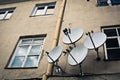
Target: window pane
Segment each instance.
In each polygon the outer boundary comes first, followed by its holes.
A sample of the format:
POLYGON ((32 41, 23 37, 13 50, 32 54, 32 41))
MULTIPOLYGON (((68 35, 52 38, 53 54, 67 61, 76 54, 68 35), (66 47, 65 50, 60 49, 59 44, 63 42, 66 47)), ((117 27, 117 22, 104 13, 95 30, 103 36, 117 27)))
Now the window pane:
POLYGON ((19 46, 18 50, 16 55, 19 56, 25 56, 27 54, 28 48, 30 46, 19 46))
POLYGON ((53 5, 49 6, 48 5, 48 9, 54 9, 56 7, 53 5))
POLYGON ((34 15, 43 15, 44 14, 44 10, 37 10, 36 14, 34 15))
POLYGON ((43 10, 44 8, 44 6, 40 6, 36 9, 39 10, 43 10))
POLYGON ((1 11, 3 12, 0 12, 0 16, 2 14, 5 14, 5 11, 1 11))
POLYGON ((29 54, 32 55, 39 55, 40 51, 40 45, 36 45, 38 46, 32 46, 32 47, 29 54))
POLYGON ((108 59, 111 60, 116 60, 120 59, 120 49, 108 49, 107 51, 108 55, 108 59))
POLYGON ((5 12, 0 12, 0 20, 2 20, 4 18, 5 14, 5 12))
POLYGON ((24 57, 22 57, 16 56, 13 61, 11 66, 14 67, 21 67, 24 60, 24 57))
POLYGON ((117 34, 116 29, 105 29, 104 32, 107 36, 107 37, 116 36, 117 36, 117 34))
POLYGON ((56 6, 48 6, 48 8, 46 14, 53 14, 54 10, 54 7, 56 6))
POLYGON ((47 14, 53 14, 54 13, 54 9, 47 9, 46 15, 47 14))
POLYGON ((98 6, 108 6, 107 0, 97 0, 98 6))
POLYGON ((33 43, 38 44, 42 44, 43 43, 43 39, 34 39, 33 43))
POLYGON ((38 63, 38 57, 40 56, 28 56, 27 60, 25 64, 25 67, 37 67, 38 63))
POLYGON ((111 2, 113 5, 117 5, 120 4, 120 0, 111 0, 111 2))
POLYGON ((44 13, 44 6, 39 6, 41 7, 37 7, 37 11, 36 11, 35 15, 43 15, 44 13))
POLYGON ((32 39, 27 39, 29 40, 22 40, 21 44, 31 44, 32 43, 32 39))
POLYGON ((107 39, 106 42, 106 47, 109 48, 119 47, 118 41, 117 38, 113 38, 111 39, 107 39))

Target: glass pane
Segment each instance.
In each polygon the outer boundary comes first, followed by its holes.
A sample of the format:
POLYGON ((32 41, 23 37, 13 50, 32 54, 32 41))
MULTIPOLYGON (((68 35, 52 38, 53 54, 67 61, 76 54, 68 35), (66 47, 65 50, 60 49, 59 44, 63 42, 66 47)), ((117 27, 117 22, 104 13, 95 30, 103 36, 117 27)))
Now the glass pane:
POLYGON ((54 7, 56 6, 48 6, 48 8, 46 14, 53 14, 54 10, 54 7))
POLYGON ((117 5, 120 4, 120 0, 111 0, 111 2, 113 5, 117 5))
POLYGON ((3 12, 0 12, 0 16, 2 14, 5 14, 5 11, 1 11, 3 12))
POLYGON ((107 0, 97 0, 98 7, 99 6, 108 6, 107 0))
POLYGON ((54 9, 56 7, 53 5, 49 6, 48 5, 48 9, 54 9))
POLYGON ((113 38, 111 39, 107 39, 106 42, 106 47, 109 48, 119 47, 118 41, 117 38, 113 38))
POLYGON ((20 57, 16 56, 13 61, 11 67, 21 67, 24 60, 24 57, 20 57))
POLYGON ((40 45, 35 45, 37 46, 32 46, 32 47, 29 54, 32 55, 39 55, 40 51, 40 45))
POLYGON ((43 39, 34 39, 33 43, 38 44, 43 44, 43 39))
POLYGON ((15 55, 20 56, 25 56, 27 53, 29 46, 19 46, 18 49, 17 54, 15 55))
POLYGON ((37 11, 36 11, 35 15, 43 15, 44 13, 44 6, 39 6, 41 7, 37 7, 37 11))
POLYGON ((105 29, 104 32, 107 36, 107 37, 116 36, 117 36, 117 34, 116 29, 105 29))
POLYGON ((111 60, 118 60, 119 59, 120 61, 120 49, 108 49, 107 51, 108 59, 111 60))
POLYGON ((11 11, 8 11, 8 13, 13 13, 13 10, 9 10, 11 11))
POLYGON ((46 15, 47 14, 53 14, 54 13, 54 9, 47 9, 46 15))
POLYGON ((44 13, 44 9, 40 9, 42 10, 37 10, 35 15, 43 15, 44 13))
POLYGON ((32 43, 32 39, 27 39, 29 40, 22 40, 21 44, 31 44, 32 43))
POLYGON ((40 6, 42 7, 38 7, 37 10, 43 10, 44 8, 44 6, 40 6))
POLYGON ((0 12, 0 20, 4 18, 5 14, 5 12, 0 12))
POLYGON ((26 64, 25 62, 25 67, 37 67, 38 63, 38 57, 40 56, 29 56, 27 59, 26 64))
POLYGON ((8 13, 5 18, 5 19, 9 19, 11 17, 12 13, 8 13))

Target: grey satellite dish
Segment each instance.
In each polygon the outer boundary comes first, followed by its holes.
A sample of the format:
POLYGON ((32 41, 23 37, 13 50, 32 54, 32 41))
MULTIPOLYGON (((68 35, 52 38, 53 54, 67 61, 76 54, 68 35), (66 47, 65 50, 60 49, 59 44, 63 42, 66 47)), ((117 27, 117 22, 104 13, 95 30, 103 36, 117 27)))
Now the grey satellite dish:
POLYGON ((51 63, 56 62, 60 57, 62 53, 63 48, 60 46, 58 46, 56 47, 49 52, 48 57, 48 62, 51 63))
POLYGON ((85 46, 81 45, 79 46, 78 46, 71 50, 71 51, 68 56, 68 63, 71 65, 79 65, 80 67, 80 73, 82 76, 83 72, 82 74, 82 69, 81 64, 86 57, 88 52, 88 50, 85 46))
MULTIPOLYGON (((78 41, 79 39, 81 39, 82 35, 83 35, 83 30, 79 28, 71 29, 66 31, 68 33, 63 36, 63 40, 62 40, 65 44, 74 44, 76 41, 78 41), (68 32, 67 31, 68 31, 68 32)), ((65 33, 65 32, 64 32, 65 33)))
POLYGON ((94 46, 95 44, 95 48, 97 48, 101 46, 103 43, 104 45, 104 41, 105 42, 107 38, 105 34, 101 32, 96 32, 92 34, 91 37, 93 41, 93 43, 92 42, 89 36, 87 38, 84 43, 84 46, 88 48, 89 49, 94 49, 94 46), (94 45, 93 44, 94 43, 94 45))

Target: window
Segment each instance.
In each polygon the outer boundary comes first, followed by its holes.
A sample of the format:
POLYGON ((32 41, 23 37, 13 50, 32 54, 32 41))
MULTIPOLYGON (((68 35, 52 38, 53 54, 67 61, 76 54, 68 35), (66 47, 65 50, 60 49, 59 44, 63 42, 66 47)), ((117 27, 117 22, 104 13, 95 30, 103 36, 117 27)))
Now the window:
POLYGON ((120 4, 120 0, 97 0, 98 7, 99 6, 106 6, 119 5, 120 4))
POLYGON ((15 8, 10 8, 8 9, 1 9, 0 12, 0 20, 5 20, 9 19, 12 15, 14 11, 15 8))
POLYGON ((43 37, 28 38, 20 38, 20 39, 15 50, 13 55, 8 66, 8 68, 26 68, 30 67, 30 68, 34 67, 38 67, 38 64, 42 54, 43 45, 45 36, 41 36, 43 37))
POLYGON ((55 6, 55 2, 53 3, 41 4, 37 4, 34 9, 32 15, 33 16, 44 15, 48 15, 53 14, 55 6))
POLYGON ((120 25, 116 25, 114 26, 106 27, 102 27, 102 31, 107 35, 107 39, 105 45, 104 44, 105 50, 105 59, 108 60, 120 60, 120 25))

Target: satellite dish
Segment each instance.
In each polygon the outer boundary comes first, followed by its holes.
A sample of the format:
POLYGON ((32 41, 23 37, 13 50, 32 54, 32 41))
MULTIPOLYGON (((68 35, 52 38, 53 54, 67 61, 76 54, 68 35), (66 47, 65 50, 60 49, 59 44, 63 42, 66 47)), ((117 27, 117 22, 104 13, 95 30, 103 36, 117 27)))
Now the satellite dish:
POLYGON ((74 66, 75 65, 79 65, 80 69, 80 73, 82 77, 83 76, 82 67, 81 65, 86 56, 87 56, 88 50, 85 46, 81 45, 79 46, 78 46, 73 49, 72 50, 69 54, 68 57, 68 62, 69 64, 74 66))
POLYGON ((100 47, 103 43, 104 45, 104 41, 105 42, 107 38, 105 34, 101 32, 96 32, 92 34, 91 37, 93 41, 93 43, 92 42, 90 38, 90 36, 88 36, 84 43, 84 46, 88 48, 89 49, 93 49, 100 47), (94 43, 94 46, 93 44, 94 43), (95 45, 95 48, 94 47, 95 45))
POLYGON ((69 29, 68 32, 69 30, 68 35, 64 35, 63 38, 63 42, 66 44, 72 44, 79 40, 79 38, 80 40, 83 34, 83 29, 77 28, 73 29, 69 29))
POLYGON ((85 46, 89 49, 95 49, 96 53, 97 51, 97 56, 96 60, 100 61, 99 60, 101 59, 99 55, 98 49, 103 43, 104 45, 104 41, 105 42, 107 38, 105 34, 101 32, 95 32, 94 34, 92 30, 93 35, 92 33, 92 36, 89 31, 87 34, 88 36, 84 43, 84 47, 85 46))
POLYGON ((60 46, 58 46, 56 47, 49 52, 48 57, 48 62, 51 63, 56 62, 60 57, 62 53, 63 48, 60 46))
POLYGON ((79 65, 85 58, 87 56, 88 50, 85 46, 81 45, 79 46, 78 46, 71 50, 70 55, 68 55, 68 63, 71 65, 79 65), (73 58, 74 58, 74 59, 73 60, 73 58))

